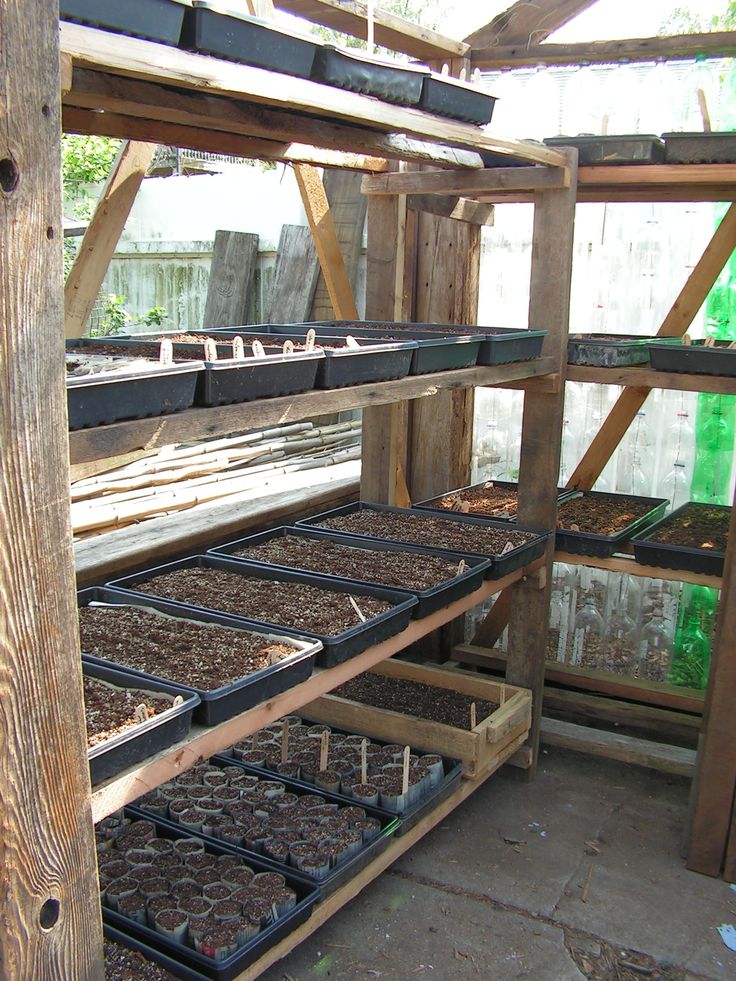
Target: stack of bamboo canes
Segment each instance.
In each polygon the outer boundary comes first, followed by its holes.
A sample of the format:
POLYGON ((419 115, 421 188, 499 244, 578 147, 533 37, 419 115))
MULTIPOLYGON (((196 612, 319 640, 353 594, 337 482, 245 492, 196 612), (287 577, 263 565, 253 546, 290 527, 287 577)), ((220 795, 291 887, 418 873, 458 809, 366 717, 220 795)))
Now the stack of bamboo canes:
POLYGON ((360 458, 360 421, 352 421, 317 427, 309 422, 286 425, 203 443, 165 447, 158 453, 101 475, 78 480, 71 487, 72 527, 76 540, 217 500, 223 502, 248 490, 274 482, 282 475, 303 470, 325 467, 360 458))

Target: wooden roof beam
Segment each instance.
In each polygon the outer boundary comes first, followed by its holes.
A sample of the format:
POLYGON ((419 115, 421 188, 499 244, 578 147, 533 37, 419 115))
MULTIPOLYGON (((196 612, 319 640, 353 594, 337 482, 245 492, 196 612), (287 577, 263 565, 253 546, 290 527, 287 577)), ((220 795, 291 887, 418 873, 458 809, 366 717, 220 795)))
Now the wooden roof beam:
POLYGON ((496 70, 544 65, 562 65, 671 60, 681 60, 703 57, 732 57, 736 55, 736 31, 725 31, 699 34, 664 36, 608 41, 591 41, 572 44, 532 44, 522 43, 473 49, 471 57, 473 68, 484 70, 496 70))
MULTIPOLYGON (((469 55, 470 47, 468 43, 446 37, 435 31, 422 27, 377 7, 373 16, 375 42, 380 45, 409 55, 422 61, 461 58, 469 55)), ((275 0, 275 7, 301 18, 362 39, 367 39, 368 4, 359 0, 275 0)))
POLYGON ((519 0, 506 10, 498 14, 491 22, 475 31, 464 39, 474 48, 489 47, 514 44, 537 44, 589 7, 598 0, 536 0, 532 3, 527 0, 519 0))
POLYGON ((459 194, 469 197, 481 196, 486 193, 511 192, 514 196, 519 190, 536 192, 553 189, 570 187, 570 173, 567 167, 512 167, 507 168, 491 168, 480 171, 464 172, 450 171, 394 172, 364 177, 362 187, 363 193, 379 195, 404 194, 459 194))

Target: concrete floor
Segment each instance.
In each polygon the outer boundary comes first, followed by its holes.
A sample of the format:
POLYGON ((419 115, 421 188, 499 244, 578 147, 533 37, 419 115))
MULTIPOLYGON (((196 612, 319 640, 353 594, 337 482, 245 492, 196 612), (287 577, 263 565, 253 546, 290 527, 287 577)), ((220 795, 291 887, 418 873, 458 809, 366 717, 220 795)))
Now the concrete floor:
POLYGON ((544 751, 537 780, 529 784, 498 774, 290 956, 263 975, 263 981, 347 981, 381 978, 385 981, 530 978, 536 981, 571 981, 583 978, 629 980, 646 978, 673 981, 695 978, 736 979, 736 956, 723 943, 715 927, 723 923, 736 923, 736 894, 728 884, 686 871, 678 850, 687 807, 688 783, 683 779, 557 750, 544 751))

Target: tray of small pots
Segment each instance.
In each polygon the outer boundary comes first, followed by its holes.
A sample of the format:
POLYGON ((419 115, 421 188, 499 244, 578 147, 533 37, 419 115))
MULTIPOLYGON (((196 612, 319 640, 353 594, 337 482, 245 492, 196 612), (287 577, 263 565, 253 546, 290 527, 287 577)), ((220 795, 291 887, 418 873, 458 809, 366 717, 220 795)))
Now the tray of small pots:
MULTIPOLYGON (((311 675, 320 643, 278 633, 246 629, 243 625, 212 612, 185 610, 182 606, 101 587, 92 587, 78 593, 79 624, 83 663, 125 671, 145 687, 163 684, 189 698, 195 693, 194 722, 206 726, 216 725, 308 679, 311 675)), ((152 745, 146 736, 146 745, 152 745)))
POLYGON ((396 814, 369 804, 360 805, 335 793, 333 787, 339 788, 339 776, 335 782, 326 764, 312 786, 250 768, 233 758, 215 757, 136 802, 132 810, 213 842, 226 843, 247 860, 257 854, 279 867, 291 867, 319 885, 321 898, 341 886, 386 848, 398 825, 396 814))
POLYGON ((282 526, 278 528, 229 543, 210 550, 209 554, 226 556, 272 567, 296 569, 319 574, 328 579, 349 580, 356 583, 377 585, 408 592, 416 596, 419 601, 412 611, 414 618, 423 618, 479 588, 490 565, 490 561, 466 555, 459 560, 454 553, 408 545, 400 545, 335 534, 317 529, 282 526))
POLYGON ((361 806, 379 806, 400 816, 400 823, 395 833, 397 837, 409 831, 422 816, 452 793, 461 777, 463 768, 459 761, 436 754, 416 754, 411 747, 373 741, 366 732, 357 733, 340 730, 324 724, 314 724, 292 714, 275 722, 232 747, 229 754, 255 769, 271 774, 277 779, 288 778, 308 790, 327 786, 361 806), (395 793, 401 780, 401 793, 395 793))
POLYGON ((200 703, 200 697, 194 692, 185 692, 161 682, 146 681, 127 672, 85 662, 83 666, 83 683, 89 765, 92 785, 96 785, 126 768, 184 739, 190 730, 194 710, 200 703))
POLYGON ((141 817, 133 808, 123 813, 102 820, 96 827, 97 856, 104 923, 145 944, 153 953, 159 952, 188 969, 217 981, 230 981, 309 917, 320 892, 311 880, 255 854, 246 858, 224 842, 206 841, 178 826, 141 817))
MULTIPOLYGON (((412 506, 417 509, 468 514, 478 517, 488 517, 498 521, 516 522, 518 509, 518 482, 490 480, 461 488, 417 503, 412 506)), ((574 495, 575 491, 558 488, 558 502, 574 495)))
POLYGON ((638 532, 651 525, 663 516, 669 502, 665 499, 643 497, 603 492, 583 491, 559 503, 557 517, 556 548, 561 551, 591 556, 609 557, 638 532))
POLYGON ((162 951, 156 951, 145 943, 124 933, 107 923, 103 923, 105 981, 177 981, 207 981, 206 976, 198 971, 187 967, 167 955, 162 951))
POLYGON ((723 574, 725 556, 731 512, 731 506, 689 502, 674 511, 632 540, 636 562, 646 565, 683 570, 717 576, 723 574))
POLYGON ((464 514, 450 513, 442 516, 428 512, 364 502, 357 502, 298 521, 297 527, 314 527, 344 535, 440 549, 457 555, 458 561, 466 555, 490 560, 486 573, 487 580, 500 578, 540 557, 544 553, 550 533, 543 530, 513 527, 508 523, 464 514))
POLYGON ((319 664, 331 667, 402 631, 408 624, 418 599, 408 593, 293 571, 209 555, 192 557, 141 572, 109 584, 139 598, 143 595, 166 600, 187 615, 217 615, 221 622, 262 631, 286 630, 290 637, 309 638, 320 643, 319 664))

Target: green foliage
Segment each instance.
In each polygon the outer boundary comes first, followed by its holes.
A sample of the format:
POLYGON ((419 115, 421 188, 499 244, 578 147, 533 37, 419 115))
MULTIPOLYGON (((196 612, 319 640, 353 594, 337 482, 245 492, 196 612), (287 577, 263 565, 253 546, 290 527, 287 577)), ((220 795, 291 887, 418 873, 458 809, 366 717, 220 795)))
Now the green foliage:
POLYGON ((71 135, 64 134, 62 138, 62 172, 65 188, 70 185, 90 184, 99 183, 107 178, 113 161, 119 149, 120 141, 104 137, 71 135))
POLYGON ((102 296, 103 312, 99 325, 90 329, 90 336, 96 337, 113 335, 122 332, 132 320, 130 314, 124 309, 125 297, 111 293, 102 296))
POLYGON ((659 33, 665 35, 714 32, 732 30, 736 29, 736 0, 724 0, 724 9, 722 13, 709 17, 704 16, 688 7, 675 7, 661 28, 659 33))
POLYGON ((166 309, 160 306, 154 306, 145 313, 140 316, 140 321, 148 327, 161 327, 168 314, 166 309))

